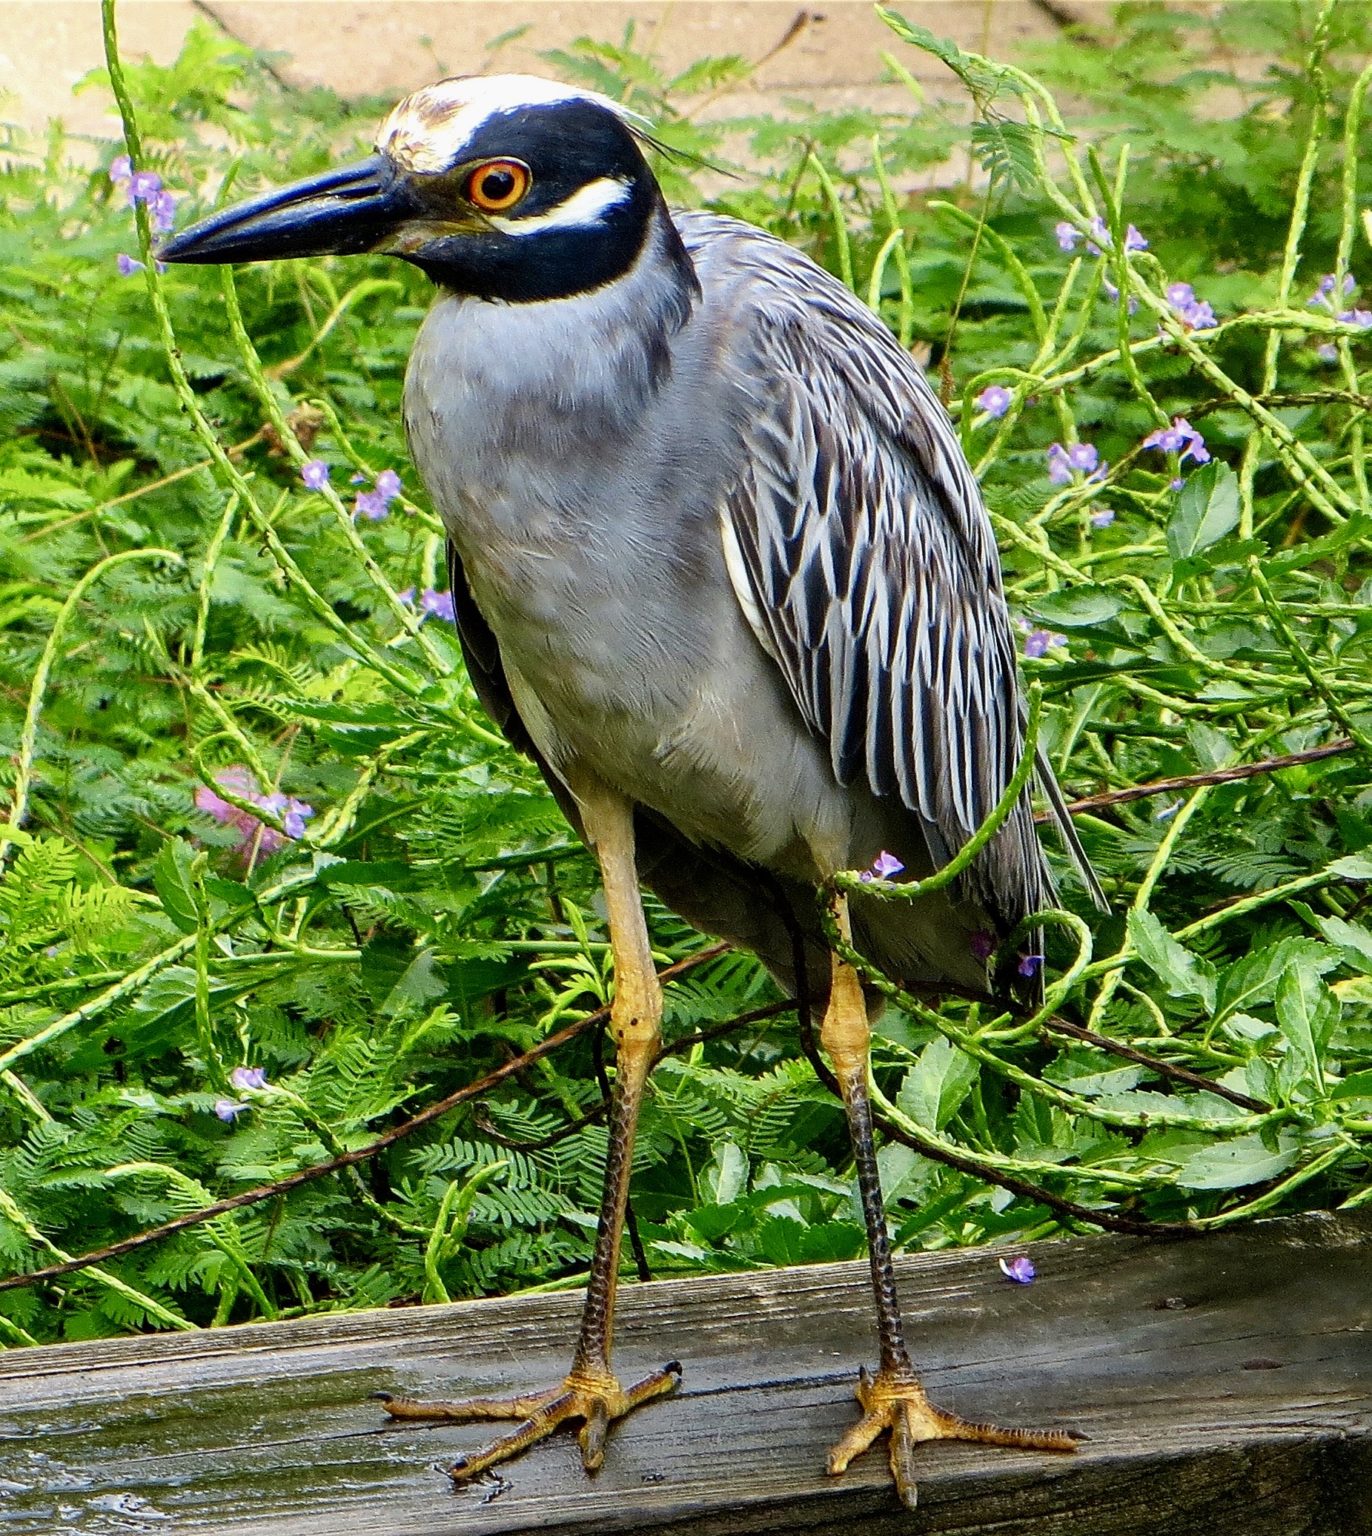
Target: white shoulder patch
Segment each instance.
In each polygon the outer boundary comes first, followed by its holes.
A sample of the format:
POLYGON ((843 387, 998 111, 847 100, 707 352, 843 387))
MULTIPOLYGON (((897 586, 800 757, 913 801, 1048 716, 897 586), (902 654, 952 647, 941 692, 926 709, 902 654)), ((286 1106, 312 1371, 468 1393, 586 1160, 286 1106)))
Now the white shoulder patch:
POLYGON ((647 121, 621 104, 598 93, 531 75, 506 74, 502 75, 452 77, 418 89, 392 109, 378 131, 374 146, 408 171, 422 174, 442 172, 459 161, 465 146, 489 117, 501 112, 579 100, 594 102, 630 125, 649 127, 647 121))

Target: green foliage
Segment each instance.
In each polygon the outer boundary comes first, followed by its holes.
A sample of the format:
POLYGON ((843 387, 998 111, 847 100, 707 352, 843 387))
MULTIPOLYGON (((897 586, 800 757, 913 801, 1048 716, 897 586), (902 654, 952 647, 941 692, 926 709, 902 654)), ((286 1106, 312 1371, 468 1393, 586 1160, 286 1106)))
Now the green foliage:
MULTIPOLYGON (((1096 919, 1065 874, 1066 913, 1047 915, 1047 1002, 1034 1017, 897 995, 878 1026, 874 1092, 891 1134, 880 1156, 897 1241, 930 1246, 1020 1238, 1099 1216, 1203 1224, 1372 1198, 1372 702, 1365 298, 1307 306, 1323 273, 1368 279, 1365 12, 1357 5, 1227 6, 1215 20, 1125 6, 1112 50, 1057 44, 1022 70, 970 55, 892 17, 893 70, 924 46, 959 75, 978 114, 970 130, 932 112, 701 124, 688 108, 747 74, 738 59, 706 59, 673 80, 634 41, 578 44, 552 67, 623 98, 659 123, 668 190, 762 223, 846 274, 906 342, 928 346, 996 519, 1015 615, 1065 638, 1025 663, 1044 696, 1042 742, 1073 792, 1097 794, 1349 741, 1339 754, 1110 806, 1078 819, 1114 910, 1096 919), (938 198, 901 191, 968 145, 986 180, 938 198), (1178 416, 1203 432, 1212 463, 1142 444, 1178 416), (1105 472, 1052 483, 1046 448, 1094 445, 1105 472), (1213 305, 1217 324, 1189 326, 1167 290, 1183 281, 1213 305), (725 184, 693 158, 758 165, 725 184), (975 403, 992 383, 1011 395, 998 417, 975 403)), ((399 388, 427 284, 406 266, 373 258, 119 279, 114 256, 140 248, 122 193, 53 141, 7 146, 0 217, 0 712, 0 1267, 13 1274, 111 1243, 358 1148, 582 1017, 608 995, 609 957, 594 872, 532 770, 495 737, 470 694, 451 630, 403 595, 442 586, 442 534, 404 458, 399 388), (384 521, 353 520, 349 476, 404 479, 384 521), (307 491, 299 469, 311 457, 331 465, 333 491, 307 491)), ((590 1029, 363 1162, 34 1289, 0 1291, 0 1338, 19 1343, 577 1283, 587 1263, 605 1149, 596 1031, 590 1029)), ((754 962, 727 953, 670 988, 667 1056, 656 1071, 634 1164, 637 1227, 656 1274, 857 1257, 863 1241, 842 1119, 754 962)), ((284 101, 259 62, 202 28, 173 66, 129 69, 148 165, 187 203, 307 174, 361 149, 372 122, 322 91, 284 101)), ((650 903, 659 958, 688 957, 703 941, 650 903)))

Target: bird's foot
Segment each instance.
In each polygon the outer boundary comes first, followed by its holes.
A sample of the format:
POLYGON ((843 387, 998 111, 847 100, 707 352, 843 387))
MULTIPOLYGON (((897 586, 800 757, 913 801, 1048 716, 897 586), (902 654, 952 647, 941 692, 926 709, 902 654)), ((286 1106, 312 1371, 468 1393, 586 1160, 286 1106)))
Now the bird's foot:
POLYGON ((867 1450, 883 1431, 890 1431, 890 1464, 901 1500, 908 1508, 915 1508, 917 1491, 914 1467, 914 1451, 920 1443, 935 1440, 953 1440, 1044 1451, 1071 1452, 1077 1448, 1077 1438, 1067 1432, 1017 1429, 970 1421, 932 1406, 913 1372, 880 1372, 874 1377, 863 1367, 855 1393, 863 1409, 863 1417, 829 1452, 828 1473, 841 1474, 855 1458, 867 1450))
POLYGON ((573 1370, 562 1384, 538 1395, 501 1399, 475 1399, 458 1402, 422 1402, 385 1393, 374 1394, 393 1419, 464 1421, 491 1419, 519 1419, 517 1426, 472 1454, 460 1457, 447 1469, 455 1483, 464 1483, 499 1463, 516 1456, 569 1421, 580 1420, 583 1424, 578 1437, 584 1466, 589 1473, 598 1470, 603 1463, 609 1426, 643 1403, 673 1391, 680 1380, 681 1366, 674 1361, 626 1389, 609 1371, 573 1370))

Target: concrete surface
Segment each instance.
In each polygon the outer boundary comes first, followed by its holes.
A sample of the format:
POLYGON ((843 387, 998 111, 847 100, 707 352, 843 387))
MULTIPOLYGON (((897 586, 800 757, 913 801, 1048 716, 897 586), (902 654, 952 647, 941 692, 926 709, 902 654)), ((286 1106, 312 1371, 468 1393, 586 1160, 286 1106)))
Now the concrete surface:
MULTIPOLYGON (((491 68, 551 72, 538 54, 584 35, 617 42, 632 19, 640 48, 647 41, 669 70, 677 70, 705 55, 737 53, 762 65, 747 86, 700 105, 708 111, 773 112, 798 99, 829 107, 901 108, 910 102, 905 87, 881 83, 881 51, 899 46, 865 0, 814 0, 804 8, 789 0, 491 0, 123 0, 116 12, 123 54, 169 63, 195 20, 208 21, 255 48, 281 53, 276 72, 290 86, 329 85, 346 97, 401 94, 440 75, 491 68), (526 32, 492 52, 491 41, 521 27, 526 32)), ((74 84, 103 61, 98 0, 0 0, 0 118, 35 132, 57 117, 75 134, 113 139, 118 130, 102 87, 73 96, 74 84)), ((1069 17, 1105 27, 1112 6, 1099 0, 895 0, 908 18, 980 51, 1003 52, 1025 39, 1050 37, 1069 17)), ((938 62, 905 48, 901 58, 932 95, 961 96, 961 87, 938 62)))

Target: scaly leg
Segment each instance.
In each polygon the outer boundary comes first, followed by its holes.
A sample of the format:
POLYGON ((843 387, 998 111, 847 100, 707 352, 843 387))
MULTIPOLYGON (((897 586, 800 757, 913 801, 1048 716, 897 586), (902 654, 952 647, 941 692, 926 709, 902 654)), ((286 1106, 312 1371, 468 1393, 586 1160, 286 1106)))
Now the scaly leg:
MULTIPOLYGON (((875 1377, 862 1368, 856 1393, 864 1415, 829 1453, 828 1472, 839 1475, 886 1430, 890 1430, 890 1464, 901 1500, 911 1509, 916 1505, 915 1447, 923 1441, 947 1439, 1052 1451, 1074 1451, 1077 1442, 1064 1432, 1011 1429, 966 1420, 931 1405, 919 1381, 905 1346, 873 1139, 871 1108, 868 1089, 870 1034, 865 1001, 857 971, 834 954, 829 1002, 821 1026, 821 1043, 832 1061, 845 1105, 869 1245, 869 1257, 877 1312, 880 1364, 875 1377)), ((846 897, 835 898, 834 914, 845 940, 850 935, 846 897)))
POLYGON ((535 1396, 460 1402, 421 1402, 379 1394, 392 1418, 459 1420, 501 1418, 521 1420, 515 1428, 472 1455, 460 1458, 449 1470, 455 1481, 462 1483, 546 1437, 566 1421, 581 1420, 579 1439, 585 1469, 595 1472, 603 1462, 609 1425, 643 1402, 673 1391, 680 1378, 680 1366, 673 1362, 626 1389, 613 1374, 610 1362, 615 1300, 636 1123, 647 1079, 660 1039, 662 996, 654 968, 636 875, 631 804, 597 781, 587 779, 573 785, 587 834, 602 871, 614 964, 615 990, 610 1023, 616 1046, 616 1074, 611 1098, 607 1166, 586 1300, 571 1370, 562 1385, 535 1396))

